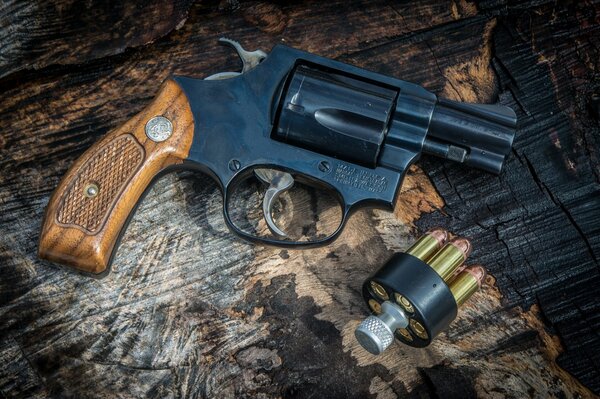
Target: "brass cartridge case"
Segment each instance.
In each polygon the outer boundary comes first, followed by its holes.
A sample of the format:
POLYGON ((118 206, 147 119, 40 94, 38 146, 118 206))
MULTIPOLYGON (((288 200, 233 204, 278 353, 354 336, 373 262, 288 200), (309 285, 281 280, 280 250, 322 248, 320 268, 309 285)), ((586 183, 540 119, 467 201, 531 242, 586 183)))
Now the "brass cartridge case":
POLYGON ((471 251, 471 244, 467 239, 461 238, 456 238, 449 242, 436 253, 433 256, 427 263, 437 272, 444 281, 448 282, 452 277, 457 268, 466 260, 471 251))
POLYGON ((485 278, 485 270, 480 266, 473 266, 467 268, 458 274, 456 278, 450 283, 449 287, 458 307, 460 306, 465 302, 480 288, 485 278))
POLYGON ((384 287, 378 283, 374 281, 371 281, 370 284, 372 290, 374 294, 382 300, 385 300, 383 301, 389 300, 389 296, 384 287))
POLYGON ((448 238, 448 234, 446 230, 436 228, 427 232, 416 241, 406 252, 406 253, 416 257, 421 260, 426 262, 428 260, 444 245, 448 238))

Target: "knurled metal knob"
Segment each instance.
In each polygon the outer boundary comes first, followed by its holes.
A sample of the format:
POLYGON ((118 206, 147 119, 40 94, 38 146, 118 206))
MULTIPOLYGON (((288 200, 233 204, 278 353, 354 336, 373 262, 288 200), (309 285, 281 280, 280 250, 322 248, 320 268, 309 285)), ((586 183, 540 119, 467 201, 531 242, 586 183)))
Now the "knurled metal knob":
POLYGON ((355 336, 361 346, 369 352, 376 355, 381 353, 392 343, 394 338, 393 334, 387 326, 377 316, 370 316, 363 320, 355 331, 355 336))
POLYGON ((384 351, 394 340, 394 331, 399 328, 405 328, 408 324, 408 318, 402 309, 391 302, 387 301, 382 304, 382 313, 376 316, 370 316, 363 320, 355 331, 355 337, 363 348, 374 355, 378 355, 384 351))

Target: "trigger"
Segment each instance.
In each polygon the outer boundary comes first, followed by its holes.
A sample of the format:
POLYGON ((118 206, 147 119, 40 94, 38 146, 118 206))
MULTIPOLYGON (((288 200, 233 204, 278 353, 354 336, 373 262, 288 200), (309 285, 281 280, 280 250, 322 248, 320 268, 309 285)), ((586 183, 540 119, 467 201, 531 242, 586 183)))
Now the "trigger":
POLYGON ((263 212, 266 223, 270 230, 275 234, 282 237, 287 237, 287 234, 277 227, 272 217, 272 213, 274 205, 278 197, 293 186, 294 180, 292 176, 288 173, 270 169, 256 169, 254 170, 256 177, 264 183, 269 184, 269 187, 266 192, 263 201, 263 212))
POLYGON ((275 202, 279 196, 283 191, 272 187, 270 187, 266 192, 264 197, 263 204, 263 211, 266 222, 269 228, 273 233, 282 237, 287 237, 287 234, 277 227, 272 217, 272 210, 275 202))

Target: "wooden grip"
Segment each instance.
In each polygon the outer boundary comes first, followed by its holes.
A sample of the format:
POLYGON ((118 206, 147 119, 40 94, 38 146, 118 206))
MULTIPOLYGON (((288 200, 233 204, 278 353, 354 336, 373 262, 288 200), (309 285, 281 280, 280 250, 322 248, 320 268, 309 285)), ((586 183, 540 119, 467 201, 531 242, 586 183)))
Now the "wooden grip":
POLYGON ((45 213, 38 254, 41 258, 92 273, 101 273, 108 267, 119 236, 141 196, 156 175, 166 168, 181 163, 187 158, 194 134, 194 121, 187 98, 179 86, 172 80, 167 80, 162 86, 158 95, 148 107, 119 128, 110 132, 81 156, 70 168, 51 197, 45 213), (165 117, 152 120, 157 123, 147 136, 146 130, 147 122, 156 117, 165 117), (167 125, 170 120, 172 129, 167 125))

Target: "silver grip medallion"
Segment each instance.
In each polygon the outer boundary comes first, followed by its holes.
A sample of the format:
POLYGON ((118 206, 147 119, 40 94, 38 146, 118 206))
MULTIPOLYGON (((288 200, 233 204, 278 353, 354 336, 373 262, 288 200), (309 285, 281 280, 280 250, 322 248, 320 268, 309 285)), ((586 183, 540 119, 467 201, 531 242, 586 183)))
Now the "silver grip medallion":
POLYGON ((147 121, 145 128, 145 132, 148 138, 156 142, 162 142, 168 139, 172 135, 173 131, 173 126, 170 120, 163 116, 156 116, 147 121))

